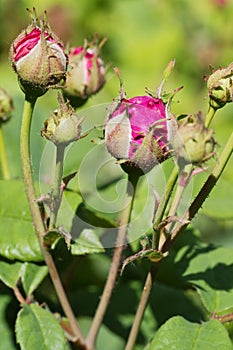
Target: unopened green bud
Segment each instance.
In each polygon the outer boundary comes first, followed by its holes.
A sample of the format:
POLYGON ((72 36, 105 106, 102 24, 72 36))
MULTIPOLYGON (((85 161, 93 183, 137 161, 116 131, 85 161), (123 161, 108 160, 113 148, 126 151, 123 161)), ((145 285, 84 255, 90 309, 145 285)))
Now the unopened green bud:
POLYGON ((218 69, 213 72, 208 78, 207 81, 207 85, 209 96, 210 102, 210 106, 216 109, 222 108, 226 103, 232 102, 232 90, 233 84, 232 80, 233 74, 233 63, 232 61, 227 67, 218 69))
POLYGON ((3 88, 0 88, 0 123, 3 122, 7 121, 10 117, 10 115, 13 109, 13 102, 11 98, 3 88))
POLYGON ((59 108, 52 113, 49 119, 44 122, 44 128, 41 132, 41 135, 45 137, 56 145, 62 145, 65 147, 70 143, 77 140, 81 138, 81 130, 82 132, 81 126, 83 118, 78 117, 74 110, 69 103, 65 103, 59 94, 59 102, 60 104, 59 108))
POLYGON ((179 164, 186 164, 190 163, 195 164, 200 164, 204 162, 213 156, 215 143, 213 136, 213 131, 205 127, 203 119, 201 113, 193 116, 189 115, 180 123, 178 128, 177 133, 174 138, 174 150, 178 158, 179 164))

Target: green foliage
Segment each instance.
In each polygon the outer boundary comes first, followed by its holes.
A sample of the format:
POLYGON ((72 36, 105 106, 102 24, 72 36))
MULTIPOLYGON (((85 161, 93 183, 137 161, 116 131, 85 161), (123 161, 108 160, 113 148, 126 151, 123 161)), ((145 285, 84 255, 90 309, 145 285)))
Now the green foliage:
POLYGON ((21 278, 22 278, 22 284, 25 292, 27 296, 29 296, 36 290, 40 283, 41 283, 48 273, 48 270, 47 266, 39 266, 35 264, 29 263, 25 263, 23 266, 23 270, 21 278))
POLYGON ((19 343, 22 350, 32 349, 48 350, 52 349, 61 350, 67 350, 67 343, 65 338, 64 333, 58 322, 50 312, 46 310, 35 304, 25 305, 19 313, 17 317, 16 324, 16 330, 17 342, 19 343))
POLYGON ((179 316, 172 318, 163 325, 157 333, 153 339, 149 347, 145 348, 148 350, 166 350, 171 349, 178 350, 189 350, 200 349, 211 350, 215 349, 228 350, 232 349, 232 345, 227 333, 223 326, 219 321, 215 320, 211 320, 207 322, 200 325, 200 324, 191 323, 179 316))
POLYGON ((22 282, 23 288, 27 296, 30 296, 46 276, 48 272, 47 266, 41 266, 31 263, 26 263, 28 262, 23 263, 15 261, 16 262, 1 260, 0 263, 0 277, 1 281, 9 287, 13 289, 15 288, 21 278, 22 282))
POLYGON ((75 240, 74 244, 71 244, 71 253, 74 255, 80 255, 87 254, 104 252, 104 249, 98 238, 95 233, 94 230, 86 229, 81 233, 80 237, 75 240))
POLYGON ((219 315, 226 313, 230 313, 232 309, 231 301, 233 290, 232 278, 231 280, 233 265, 233 248, 217 247, 209 245, 200 245, 199 247, 195 247, 191 252, 191 248, 181 249, 176 259, 180 259, 181 263, 186 261, 187 267, 183 273, 183 277, 187 282, 192 284, 197 290, 201 298, 204 305, 211 314, 215 313, 219 315), (181 258, 185 256, 185 260, 181 258))
POLYGON ((9 181, 0 180, 0 190, 1 194, 0 199, 0 232, 2 233, 0 236, 0 255, 8 259, 13 260, 15 259, 25 261, 41 261, 43 260, 38 241, 35 235, 25 194, 24 187, 22 182, 13 180, 9 181))

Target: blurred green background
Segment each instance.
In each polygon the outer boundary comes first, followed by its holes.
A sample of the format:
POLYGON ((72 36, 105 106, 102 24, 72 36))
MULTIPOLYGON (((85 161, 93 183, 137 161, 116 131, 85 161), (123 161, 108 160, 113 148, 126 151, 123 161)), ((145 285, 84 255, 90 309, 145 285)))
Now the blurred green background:
MULTIPOLYGON (((233 43, 233 2, 225 0, 116 0, 65 0, 0 0, 0 85, 5 88, 13 98, 15 107, 11 121, 3 127, 12 176, 16 178, 21 176, 19 156, 19 143, 20 117, 23 106, 23 96, 17 84, 17 79, 8 60, 8 53, 11 42, 30 21, 26 9, 35 6, 39 16, 46 9, 50 24, 55 33, 68 45, 82 45, 84 37, 92 37, 96 32, 102 37, 106 36, 108 40, 103 49, 102 54, 108 68, 106 85, 98 94, 91 98, 82 108, 84 114, 88 114, 88 107, 110 102, 118 95, 119 87, 118 79, 113 72, 113 66, 119 66, 128 97, 145 93, 145 86, 154 91, 159 84, 163 70, 170 60, 175 58, 176 62, 174 71, 166 85, 164 90, 171 91, 180 86, 185 86, 174 99, 172 110, 175 114, 205 112, 208 108, 208 94, 204 77, 210 73, 212 67, 216 68, 227 65, 232 61, 233 43)), ((197 226, 200 227, 206 240, 223 244, 233 244, 232 230, 233 226, 233 182, 232 178, 233 164, 231 160, 218 186, 206 203, 196 221, 197 226)), ((32 141, 34 174, 37 178, 42 150, 46 143, 39 135, 44 121, 56 106, 56 91, 51 91, 38 100, 33 126, 32 141)), ((232 130, 232 122, 233 106, 229 104, 217 113, 212 125, 218 142, 217 152, 220 152, 232 130)))
MULTIPOLYGON (((171 110, 176 114, 206 112, 208 108, 208 94, 204 77, 211 73, 211 67, 217 68, 228 65, 233 59, 233 0, 84 0, 0 0, 0 85, 12 96, 15 107, 10 121, 3 128, 12 177, 21 178, 21 170, 19 152, 19 136, 24 97, 17 84, 17 78, 10 65, 8 58, 9 47, 14 39, 30 22, 26 9, 35 6, 39 15, 47 9, 50 24, 54 32, 68 45, 76 46, 82 45, 84 37, 92 37, 96 32, 102 37, 106 36, 108 40, 103 48, 102 55, 108 68, 106 85, 98 94, 91 98, 81 109, 79 113, 87 116, 87 123, 90 127, 103 122, 105 117, 105 108, 119 93, 119 82, 113 71, 114 66, 119 67, 128 97, 145 94, 145 87, 155 91, 160 82, 163 70, 171 59, 176 59, 175 69, 165 87, 166 92, 172 91, 180 86, 185 86, 175 97, 171 110)), ((233 163, 232 158, 221 179, 195 220, 195 224, 201 231, 201 235, 206 241, 223 245, 233 246, 233 163)), ((73 293, 72 302, 77 299, 84 300, 79 311, 81 315, 90 317, 99 298, 109 265, 111 255, 92 255, 67 267, 68 276, 65 281, 73 293), (85 298, 90 294, 91 296, 87 303, 85 298), (93 285, 101 286, 96 290, 93 285), (75 272, 75 278, 71 278, 75 272), (86 309, 88 304, 90 311, 86 309)), ((132 284, 127 287, 127 275, 114 294, 106 320, 113 330, 117 328, 121 338, 114 338, 111 332, 109 339, 111 350, 123 348, 123 343, 134 316, 132 312, 137 304, 141 288, 141 270, 135 268, 136 264, 132 269, 133 273, 132 284), (134 283, 138 279, 138 288, 134 283)), ((38 181, 42 154, 44 163, 51 164, 46 159, 44 150, 49 143, 39 135, 44 121, 57 106, 57 91, 51 90, 38 100, 32 126, 32 160, 34 176, 38 181)), ((190 303, 189 298, 180 293, 177 288, 171 291, 166 285, 156 285, 153 295, 152 305, 156 305, 155 310, 159 309, 157 320, 159 325, 172 315, 181 313, 180 306, 184 315, 195 320, 203 319, 197 311, 190 303)), ((233 105, 229 104, 217 112, 212 124, 218 144, 217 152, 219 155, 232 130, 233 105)), ((73 148, 65 167, 66 174, 76 170, 83 156, 91 147, 90 137, 80 141, 80 146, 73 148)), ((148 339, 154 331, 154 320, 149 309, 146 313, 143 328, 143 335, 148 339)), ((41 301, 54 295, 43 284, 41 291, 45 294, 41 301)), ((206 172, 198 177, 195 186, 198 187, 206 176, 206 172)), ((140 190, 139 207, 143 201, 144 189, 140 190)), ((105 325, 103 329, 104 346, 98 348, 106 348, 105 325)), ((7 309, 10 298, 7 293, 4 297, 7 309)), ((192 237, 189 233, 187 237, 188 245, 192 244, 192 237)), ((169 173, 169 164, 164 163, 164 171, 169 173)), ((168 279, 175 275, 168 270, 168 279)), ((212 167, 217 157, 209 163, 212 167)), ((4 328, 0 334, 8 334, 4 328)), ((138 342, 145 343, 144 337, 138 342)), ((89 325, 83 324, 84 330, 89 325)), ((91 322, 85 319, 81 322, 91 322)))

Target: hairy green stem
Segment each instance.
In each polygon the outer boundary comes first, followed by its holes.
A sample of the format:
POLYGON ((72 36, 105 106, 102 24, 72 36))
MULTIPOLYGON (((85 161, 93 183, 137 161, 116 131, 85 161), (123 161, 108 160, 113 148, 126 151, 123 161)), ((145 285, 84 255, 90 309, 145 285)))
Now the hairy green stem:
POLYGON ((57 146, 56 147, 56 160, 55 175, 54 186, 52 190, 52 200, 50 212, 50 215, 49 230, 51 230, 55 227, 56 223, 57 216, 61 201, 61 192, 62 180, 63 170, 64 156, 65 148, 63 145, 59 145, 57 146))
POLYGON ((175 165, 170 176, 167 183, 165 191, 161 199, 155 215, 153 227, 154 230, 152 242, 152 248, 154 249, 158 249, 159 245, 160 237, 160 231, 157 229, 159 224, 163 218, 167 205, 171 196, 173 190, 176 184, 178 176, 178 167, 176 166, 175 165))
MULTIPOLYGON (((38 238, 41 250, 49 270, 50 276, 59 299, 65 314, 70 322, 70 325, 75 336, 78 340, 81 345, 85 343, 82 335, 64 290, 58 273, 55 264, 51 255, 44 245, 43 237, 46 233, 46 230, 40 212, 36 199, 36 194, 32 175, 32 171, 30 159, 30 136, 32 116, 36 100, 37 99, 31 99, 26 96, 24 106, 21 128, 20 142, 20 146, 21 160, 24 184, 27 197, 31 213, 32 219, 36 234, 38 238)), ((84 344, 82 347, 85 348, 84 344)))
POLYGON ((135 195, 136 188, 139 177, 131 177, 129 174, 128 178, 128 182, 124 207, 120 214, 119 221, 119 227, 117 236, 115 244, 114 252, 111 264, 108 275, 101 298, 98 306, 95 313, 93 321, 86 340, 88 350, 93 350, 95 346, 95 342, 101 325, 109 303, 116 281, 119 272, 119 268, 121 261, 122 257, 122 253, 124 249, 126 242, 126 238, 128 226, 130 219, 133 204, 135 195))
POLYGON ((6 152, 4 140, 3 135, 2 124, 0 121, 0 158, 2 173, 4 181, 5 180, 9 180, 10 178, 10 172, 8 164, 6 152))
MULTIPOLYGON (((182 199, 184 192, 189 182, 189 178, 191 174, 192 170, 192 164, 187 164, 184 168, 180 173, 176 190, 172 201, 168 215, 170 217, 176 216, 178 208, 182 199)), ((174 226, 174 221, 173 223, 171 222, 165 227, 169 235, 171 231, 174 226)))
POLYGON ((212 107, 210 105, 207 113, 205 117, 205 126, 208 127, 209 127, 210 124, 216 112, 216 111, 217 110, 212 107))
POLYGON ((162 250, 164 252, 169 250, 170 246, 177 238, 184 230, 197 213, 212 190, 216 184, 227 164, 232 154, 233 150, 233 132, 229 138, 220 156, 219 157, 217 162, 211 173, 204 184, 196 197, 191 204, 189 208, 185 214, 183 218, 182 223, 178 224, 178 225, 170 237, 165 243, 162 250))

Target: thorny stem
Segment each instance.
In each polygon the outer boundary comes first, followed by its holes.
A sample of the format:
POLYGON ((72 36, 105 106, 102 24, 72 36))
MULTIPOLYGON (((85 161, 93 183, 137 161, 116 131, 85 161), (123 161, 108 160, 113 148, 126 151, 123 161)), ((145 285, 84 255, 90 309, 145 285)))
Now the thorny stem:
POLYGON ((56 147, 56 163, 55 174, 54 187, 52 190, 52 200, 50 212, 50 215, 49 230, 51 230, 55 227, 56 223, 57 216, 61 201, 61 192, 62 180, 63 170, 64 156, 65 148, 63 145, 59 145, 57 146, 56 147))
MULTIPOLYGON (((25 99, 23 115, 22 119, 20 141, 20 146, 21 160, 24 184, 27 197, 31 213, 32 220, 44 259, 48 267, 51 279, 65 314, 69 320, 70 324, 78 343, 82 345, 84 341, 83 337, 79 328, 72 310, 68 301, 55 265, 53 259, 51 255, 44 245, 43 238, 46 233, 45 227, 42 219, 38 205, 36 201, 36 195, 32 176, 32 172, 30 158, 30 133, 32 117, 33 112, 36 101, 36 99, 31 99, 26 96, 25 99)), ((85 348, 84 344, 83 347, 85 348)))
POLYGON ((135 195, 136 188, 139 178, 140 177, 132 177, 128 174, 128 183, 126 192, 124 209, 121 211, 119 219, 119 227, 115 245, 114 253, 108 275, 102 295, 99 304, 95 313, 93 321, 86 340, 87 347, 89 350, 93 350, 95 345, 96 338, 110 300, 116 281, 119 272, 119 268, 121 261, 122 255, 125 245, 128 226, 130 219, 133 204, 135 195), (133 185, 133 189, 131 188, 133 185))
POLYGON ((153 286, 155 275, 155 269, 151 269, 151 270, 147 275, 146 281, 144 285, 141 297, 138 306, 134 320, 127 342, 125 349, 126 350, 133 350, 134 348, 138 333, 144 314, 145 310, 147 306, 150 294, 153 286))
POLYGON ((0 121, 0 159, 2 171, 3 179, 5 180, 9 180, 10 178, 10 172, 8 164, 6 152, 3 135, 2 124, 0 121))
POLYGON ((229 138, 216 164, 211 173, 204 184, 196 197, 185 214, 181 223, 175 229, 170 237, 165 243, 162 250, 164 252, 169 250, 170 246, 184 230, 197 213, 208 196, 216 184, 229 160, 232 154, 233 150, 233 132, 229 138))

